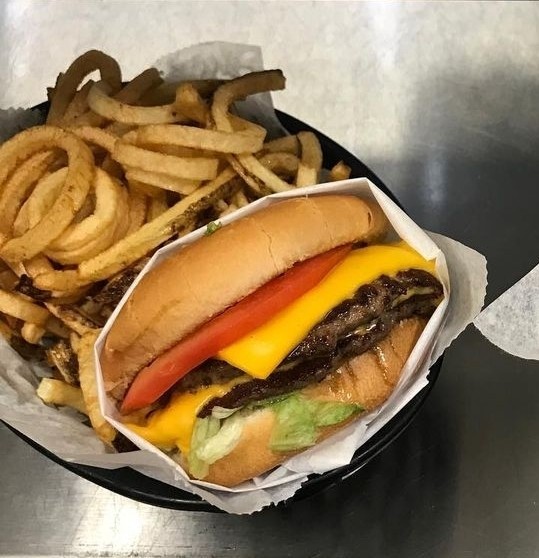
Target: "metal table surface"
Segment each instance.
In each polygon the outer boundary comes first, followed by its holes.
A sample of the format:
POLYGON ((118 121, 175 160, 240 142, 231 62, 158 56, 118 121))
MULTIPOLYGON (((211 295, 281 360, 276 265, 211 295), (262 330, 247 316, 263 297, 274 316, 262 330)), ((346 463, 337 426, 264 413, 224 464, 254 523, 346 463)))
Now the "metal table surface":
MULTIPOLYGON (((288 91, 275 97, 277 106, 316 127, 357 154, 392 188, 410 214, 424 227, 452 236, 484 253, 489 261, 488 303, 528 272, 538 261, 539 151, 539 5, 530 3, 256 3, 36 2, 4 0, 0 5, 0 106, 41 102, 45 88, 77 53, 95 46, 120 57, 131 74, 168 51, 196 42, 220 39, 262 44, 268 67, 282 66, 289 78, 288 91)), ((438 385, 412 425, 399 439, 352 478, 318 496, 283 509, 272 509, 250 516, 179 512, 149 507, 115 495, 73 475, 47 460, 4 428, 0 428, 0 555, 151 556, 287 556, 482 557, 534 557, 539 555, 539 448, 538 363, 515 359, 492 346, 472 326, 449 348, 438 385)))

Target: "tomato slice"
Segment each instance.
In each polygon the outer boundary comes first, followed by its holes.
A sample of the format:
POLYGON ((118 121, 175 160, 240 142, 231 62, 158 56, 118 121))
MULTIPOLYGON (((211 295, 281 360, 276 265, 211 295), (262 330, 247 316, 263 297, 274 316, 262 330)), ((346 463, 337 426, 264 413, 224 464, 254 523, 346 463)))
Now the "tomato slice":
POLYGON ((140 409, 153 403, 191 370, 223 349, 262 325, 295 300, 318 284, 351 250, 351 245, 341 246, 297 264, 282 275, 270 281, 222 313, 212 319, 155 360, 139 372, 127 393, 121 408, 121 413, 128 413, 140 409))

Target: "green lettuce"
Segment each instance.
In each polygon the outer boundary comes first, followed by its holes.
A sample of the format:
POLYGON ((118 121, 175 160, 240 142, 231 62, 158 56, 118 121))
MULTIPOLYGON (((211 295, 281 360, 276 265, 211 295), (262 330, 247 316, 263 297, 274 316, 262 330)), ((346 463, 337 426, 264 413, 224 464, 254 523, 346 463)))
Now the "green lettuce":
POLYGON ((308 399, 297 393, 292 393, 288 398, 269 405, 276 415, 277 423, 270 441, 270 447, 273 451, 282 452, 292 451, 309 447, 315 444, 321 427, 330 426, 344 421, 362 410, 361 405, 336 402, 325 402, 308 399))
POLYGON ((232 451, 241 437, 244 418, 240 413, 236 413, 225 420, 220 420, 211 416, 206 418, 196 420, 191 441, 191 448, 188 455, 189 470, 196 478, 204 478, 208 473, 210 465, 223 457, 232 451))
POLYGON ((272 409, 276 416, 276 425, 272 433, 270 441, 270 447, 273 451, 282 452, 290 451, 315 445, 317 436, 317 427, 310 408, 305 399, 297 394, 292 394, 291 396, 267 406, 272 409))
POLYGON ((251 404, 238 411, 221 409, 215 415, 197 420, 194 427, 188 459, 189 469, 192 475, 198 478, 203 478, 207 475, 210 465, 225 456, 232 451, 240 439, 246 417, 259 409, 270 409, 275 413, 276 423, 270 442, 270 448, 277 452, 289 452, 313 446, 316 442, 320 428, 340 423, 363 410, 360 405, 335 402, 327 402, 308 399, 299 393, 293 392, 288 394, 271 398, 251 404))

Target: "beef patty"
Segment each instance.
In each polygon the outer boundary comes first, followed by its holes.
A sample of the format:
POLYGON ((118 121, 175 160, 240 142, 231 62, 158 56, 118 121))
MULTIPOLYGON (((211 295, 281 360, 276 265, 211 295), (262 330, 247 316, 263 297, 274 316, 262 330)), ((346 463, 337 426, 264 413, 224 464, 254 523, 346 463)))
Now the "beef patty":
POLYGON ((214 407, 239 408, 249 403, 290 392, 321 380, 348 360, 363 353, 382 340, 396 323, 412 316, 429 317, 443 297, 443 288, 439 281, 429 273, 421 270, 410 269, 399 273, 394 277, 382 276, 370 284, 360 287, 353 296, 337 306, 321 321, 310 332, 266 380, 252 379, 242 371, 223 361, 211 358, 181 379, 176 386, 176 391, 194 391, 203 386, 226 383, 243 375, 246 381, 237 385, 224 396, 212 399, 199 412, 198 417, 208 416, 214 407))

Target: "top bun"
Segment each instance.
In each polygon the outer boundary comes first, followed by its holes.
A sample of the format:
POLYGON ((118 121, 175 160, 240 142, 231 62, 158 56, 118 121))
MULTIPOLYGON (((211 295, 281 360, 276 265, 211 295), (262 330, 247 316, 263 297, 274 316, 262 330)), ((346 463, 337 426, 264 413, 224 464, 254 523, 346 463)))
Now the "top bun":
POLYGON ((343 195, 323 195, 315 197, 296 198, 280 202, 249 216, 240 219, 182 249, 146 274, 122 308, 107 337, 101 359, 105 388, 115 399, 121 400, 138 371, 214 316, 220 313, 272 279, 280 275, 297 263, 344 244, 359 242, 371 243, 383 238, 389 223, 376 202, 343 195))

